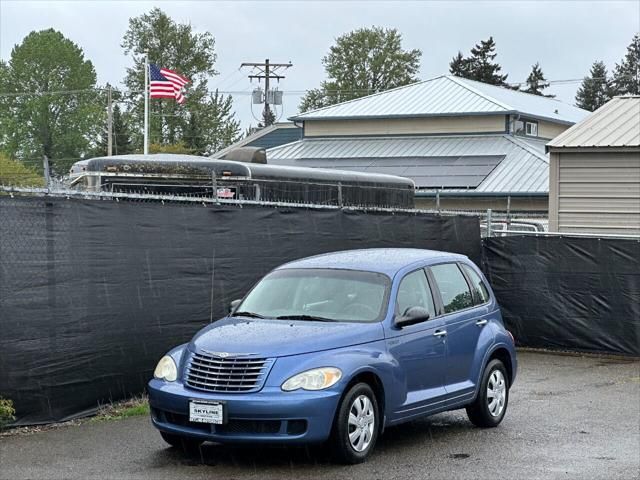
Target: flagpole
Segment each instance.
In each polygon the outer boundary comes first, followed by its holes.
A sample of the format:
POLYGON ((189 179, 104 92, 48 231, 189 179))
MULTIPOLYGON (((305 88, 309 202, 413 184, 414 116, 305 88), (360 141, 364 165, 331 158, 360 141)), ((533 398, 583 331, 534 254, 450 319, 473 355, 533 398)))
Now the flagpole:
POLYGON ((144 64, 145 64, 144 95, 144 145, 143 152, 146 156, 148 153, 148 142, 149 120, 149 89, 148 85, 149 81, 149 74, 148 55, 145 51, 144 64))

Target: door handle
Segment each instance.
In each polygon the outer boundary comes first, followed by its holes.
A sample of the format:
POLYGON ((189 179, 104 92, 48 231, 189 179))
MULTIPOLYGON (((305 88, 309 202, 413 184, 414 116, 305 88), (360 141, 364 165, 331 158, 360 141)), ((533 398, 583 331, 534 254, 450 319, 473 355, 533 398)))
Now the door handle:
POLYGON ((483 326, 488 323, 488 321, 487 319, 484 319, 476 321, 476 325, 479 326, 483 326))
POLYGON ((446 330, 436 330, 433 334, 434 336, 439 337, 446 336, 447 334, 446 330))

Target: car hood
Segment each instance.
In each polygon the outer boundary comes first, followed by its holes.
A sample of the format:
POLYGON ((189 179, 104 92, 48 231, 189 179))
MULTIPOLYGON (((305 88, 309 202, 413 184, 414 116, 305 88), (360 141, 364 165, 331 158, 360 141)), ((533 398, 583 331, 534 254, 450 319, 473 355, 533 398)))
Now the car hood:
POLYGON ((380 340, 384 338, 382 323, 360 323, 251 319, 235 317, 225 317, 204 328, 195 335, 189 345, 190 350, 196 352, 204 350, 217 353, 224 352, 231 354, 249 354, 270 358, 294 355, 338 348, 380 340))

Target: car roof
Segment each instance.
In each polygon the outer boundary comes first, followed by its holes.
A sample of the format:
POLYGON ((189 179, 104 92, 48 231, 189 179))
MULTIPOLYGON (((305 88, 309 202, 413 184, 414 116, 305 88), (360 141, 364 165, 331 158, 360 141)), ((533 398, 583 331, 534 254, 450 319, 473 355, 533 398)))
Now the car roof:
POLYGON ((373 248, 371 249, 363 249, 340 251, 313 256, 293 261, 278 267, 278 269, 309 268, 328 268, 371 271, 385 274, 392 277, 399 271, 408 266, 419 263, 427 264, 448 259, 462 260, 468 258, 463 255, 440 251, 423 249, 401 248, 373 248))

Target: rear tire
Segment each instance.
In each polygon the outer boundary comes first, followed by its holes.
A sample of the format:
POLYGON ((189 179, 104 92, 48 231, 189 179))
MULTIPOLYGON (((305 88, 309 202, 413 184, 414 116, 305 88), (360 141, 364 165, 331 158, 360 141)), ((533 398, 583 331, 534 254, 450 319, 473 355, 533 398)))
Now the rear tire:
POLYGON ((355 464, 364 462, 372 452, 378 437, 380 422, 380 416, 376 397, 370 386, 365 383, 358 383, 347 392, 339 406, 334 422, 331 440, 334 455, 337 461, 346 464, 355 464))
POLYGON ((196 451, 204 441, 195 439, 173 434, 168 433, 160 431, 160 434, 164 441, 173 447, 188 452, 196 451))
POLYGON ((469 419, 473 424, 481 428, 491 428, 496 427, 500 424, 504 417, 507 409, 509 396, 509 380, 505 366, 500 360, 494 359, 489 362, 485 368, 480 384, 478 393, 473 403, 466 407, 466 411, 469 419))

